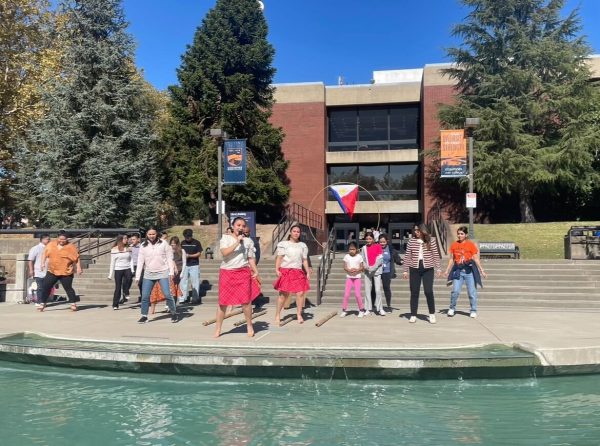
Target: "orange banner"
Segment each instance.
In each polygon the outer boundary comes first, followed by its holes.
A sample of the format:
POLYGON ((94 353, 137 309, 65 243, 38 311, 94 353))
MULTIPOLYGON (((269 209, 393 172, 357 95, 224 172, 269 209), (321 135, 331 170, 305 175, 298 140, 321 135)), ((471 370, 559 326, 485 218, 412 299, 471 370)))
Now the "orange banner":
POLYGON ((467 155, 465 134, 462 128, 457 130, 441 130, 440 141, 441 139, 441 177, 446 178, 464 177, 468 175, 467 166, 467 155))

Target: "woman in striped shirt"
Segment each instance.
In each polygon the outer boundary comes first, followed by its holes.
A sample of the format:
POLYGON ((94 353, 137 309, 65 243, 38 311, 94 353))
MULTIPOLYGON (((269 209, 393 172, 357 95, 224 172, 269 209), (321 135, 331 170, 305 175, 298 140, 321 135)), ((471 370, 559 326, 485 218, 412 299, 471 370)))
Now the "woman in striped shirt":
POLYGON ((422 280, 429 311, 429 322, 433 324, 436 323, 434 296, 433 290, 434 272, 434 267, 439 277, 441 274, 440 255, 435 238, 431 236, 425 225, 414 225, 412 237, 408 243, 404 259, 404 264, 403 279, 409 278, 410 290, 411 295, 410 300, 411 313, 409 323, 416 323, 418 306, 419 294, 422 280))

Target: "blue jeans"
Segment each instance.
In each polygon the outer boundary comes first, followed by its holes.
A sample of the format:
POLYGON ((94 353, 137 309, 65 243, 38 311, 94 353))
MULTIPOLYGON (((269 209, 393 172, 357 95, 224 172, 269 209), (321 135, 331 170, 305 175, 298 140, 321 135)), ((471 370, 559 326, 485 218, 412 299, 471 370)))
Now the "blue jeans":
POLYGON ((164 295, 166 299, 167 305, 171 314, 176 314, 176 307, 175 302, 171 294, 169 284, 169 278, 164 278, 155 280, 144 278, 142 284, 142 290, 141 313, 142 316, 147 316, 150 304, 150 295, 153 288, 156 282, 158 281, 164 295))
POLYGON ((199 290, 200 286, 200 265, 195 265, 191 266, 186 266, 183 271, 180 278, 180 286, 182 293, 180 300, 180 302, 186 301, 188 294, 188 277, 192 278, 191 279, 192 289, 192 301, 196 302, 200 300, 199 290))
POLYGON ((462 288, 462 284, 466 282, 468 295, 470 303, 470 309, 473 313, 477 311, 477 292, 473 275, 473 273, 467 273, 463 270, 460 270, 460 275, 459 279, 453 280, 453 288, 451 292, 451 296, 450 309, 455 310, 458 297, 462 288))

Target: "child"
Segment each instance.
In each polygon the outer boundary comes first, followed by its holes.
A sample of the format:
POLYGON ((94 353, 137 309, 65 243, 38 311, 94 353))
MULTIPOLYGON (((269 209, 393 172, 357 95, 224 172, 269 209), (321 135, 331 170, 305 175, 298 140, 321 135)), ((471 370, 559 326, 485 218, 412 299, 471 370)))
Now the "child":
POLYGON ((351 290, 354 286, 355 297, 359 308, 359 313, 358 317, 363 317, 369 314, 369 312, 364 312, 361 294, 361 274, 364 269, 363 257, 358 252, 358 248, 356 242, 350 242, 348 245, 348 254, 345 255, 344 259, 344 269, 347 274, 342 310, 339 317, 345 317, 347 314, 347 306, 351 290))

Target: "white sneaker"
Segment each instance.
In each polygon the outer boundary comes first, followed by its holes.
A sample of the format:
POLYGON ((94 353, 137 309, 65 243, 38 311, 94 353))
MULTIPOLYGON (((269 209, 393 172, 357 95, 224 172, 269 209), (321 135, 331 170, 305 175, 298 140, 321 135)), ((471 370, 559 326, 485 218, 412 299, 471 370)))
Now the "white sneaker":
POLYGON ((372 313, 368 310, 365 310, 364 312, 364 316, 368 316, 372 313))
POLYGON ((448 308, 447 315, 449 317, 453 317, 455 314, 455 310, 450 308, 449 310, 448 308))
POLYGON ((346 311, 342 310, 339 315, 339 316, 343 318, 344 317, 346 317, 348 313, 346 311))
POLYGON ((382 310, 381 310, 377 313, 381 316, 386 316, 386 312, 382 310))
POLYGON ((435 314, 430 314, 429 317, 429 321, 431 324, 435 324, 436 322, 436 318, 435 314))
POLYGON ((477 318, 477 313, 475 311, 471 311, 470 316, 472 318, 477 318))
POLYGON ((358 317, 361 318, 363 318, 365 315, 366 317, 366 315, 365 311, 359 311, 358 317))
POLYGON ((411 316, 409 319, 409 323, 415 323, 417 319, 416 316, 411 316))

